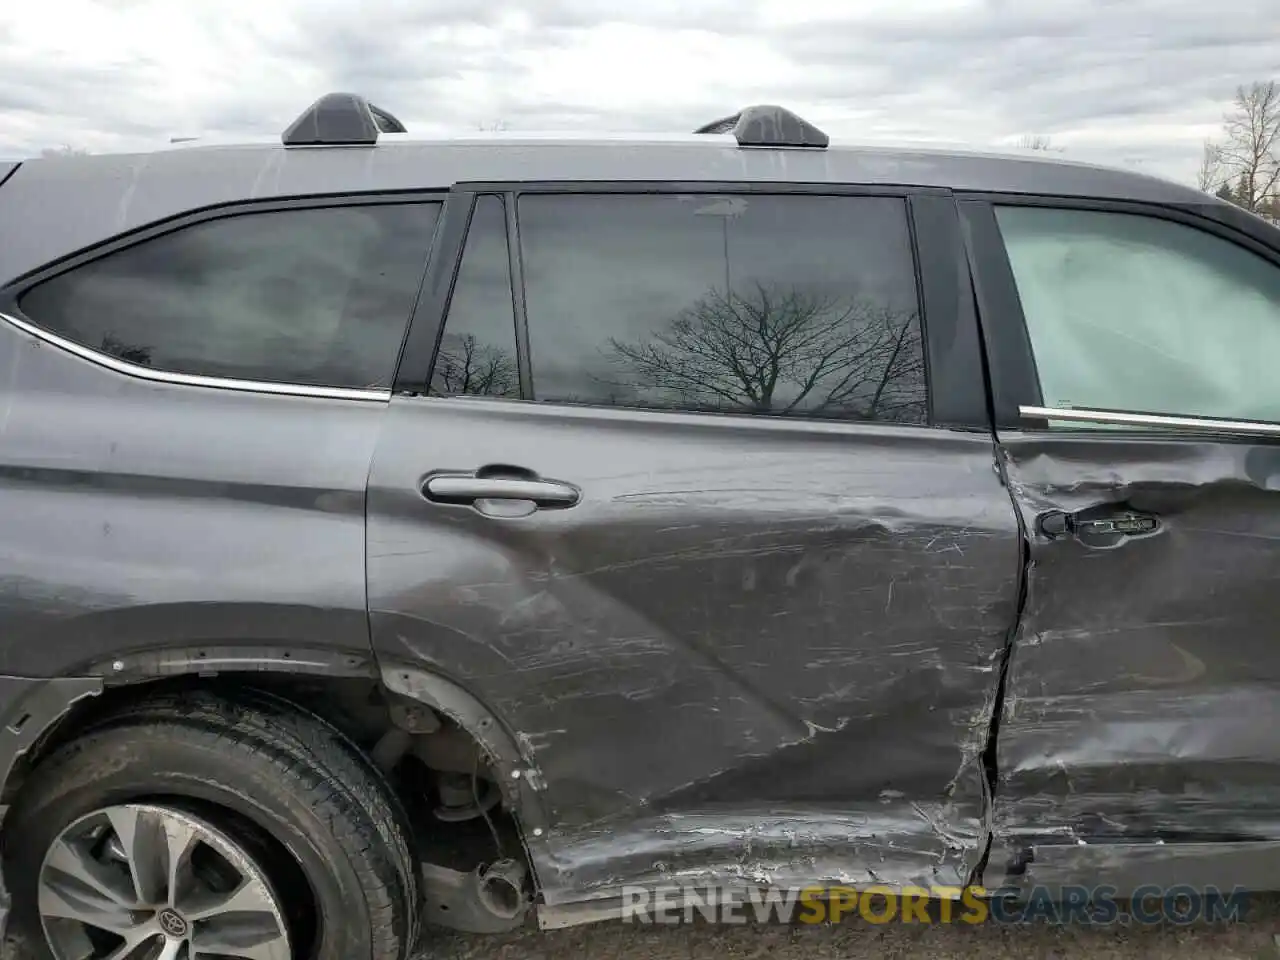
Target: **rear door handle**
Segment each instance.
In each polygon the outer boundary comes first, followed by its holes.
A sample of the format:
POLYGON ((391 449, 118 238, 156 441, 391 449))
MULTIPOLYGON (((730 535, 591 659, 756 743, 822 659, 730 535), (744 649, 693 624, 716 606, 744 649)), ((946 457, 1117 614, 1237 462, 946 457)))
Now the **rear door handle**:
POLYGON ((424 495, 433 502, 456 504, 473 504, 485 500, 519 500, 531 502, 543 509, 572 507, 579 502, 582 493, 573 485, 558 481, 520 477, 480 476, 473 474, 438 474, 428 478, 423 487, 424 495))
POLYGON ((1125 512, 1103 517, 1089 518, 1059 510, 1053 510, 1040 515, 1038 525, 1041 533, 1052 540, 1069 536, 1104 536, 1113 535, 1126 536, 1152 532, 1159 527, 1157 517, 1133 512, 1125 512))

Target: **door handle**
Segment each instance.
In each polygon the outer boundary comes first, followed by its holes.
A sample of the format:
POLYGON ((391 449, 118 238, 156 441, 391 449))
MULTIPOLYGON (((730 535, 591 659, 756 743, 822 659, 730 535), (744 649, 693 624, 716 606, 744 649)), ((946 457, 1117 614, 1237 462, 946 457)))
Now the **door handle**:
POLYGON ((1158 528, 1160 522, 1154 516, 1133 512, 1125 512, 1103 517, 1086 517, 1059 510, 1042 513, 1037 520, 1040 533, 1050 539, 1057 539, 1069 536, 1103 536, 1112 535, 1127 536, 1152 532, 1158 528))
POLYGON ((423 493, 430 501, 453 504, 472 504, 485 500, 516 500, 529 501, 542 509, 572 507, 580 501, 581 493, 575 486, 564 482, 525 477, 481 476, 474 474, 438 474, 428 478, 423 487, 423 493))

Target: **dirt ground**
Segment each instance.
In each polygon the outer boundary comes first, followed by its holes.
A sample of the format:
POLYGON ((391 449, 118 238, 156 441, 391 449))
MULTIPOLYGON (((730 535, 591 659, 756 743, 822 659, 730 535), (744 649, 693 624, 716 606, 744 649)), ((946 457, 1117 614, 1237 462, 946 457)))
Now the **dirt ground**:
MULTIPOLYGON (((668 960, 886 960, 913 958, 938 960, 1136 960, 1140 958, 1198 958, 1212 960, 1280 960, 1280 898, 1257 902, 1239 924, 1182 927, 1090 929, 1039 924, 1023 927, 974 926, 878 926, 857 922, 833 926, 776 925, 643 927, 634 924, 606 923, 544 933, 532 928, 502 936, 470 937, 440 934, 422 960, 668 960)), ((12 941, 0 953, 0 960, 29 960, 31 953, 12 941)))
POLYGON ((614 923, 550 932, 524 931, 514 935, 476 938, 442 937, 422 960, 554 960, 764 960, 794 960, 924 958, 931 960, 988 960, 1039 958, 1043 960, 1135 960, 1139 958, 1202 958, 1206 960, 1280 960, 1276 937, 1280 930, 1280 910, 1274 901, 1254 908, 1242 923, 1229 925, 1106 930, 1038 925, 1018 928, 944 926, 876 926, 860 923, 824 927, 802 926, 687 926, 660 928, 614 923))

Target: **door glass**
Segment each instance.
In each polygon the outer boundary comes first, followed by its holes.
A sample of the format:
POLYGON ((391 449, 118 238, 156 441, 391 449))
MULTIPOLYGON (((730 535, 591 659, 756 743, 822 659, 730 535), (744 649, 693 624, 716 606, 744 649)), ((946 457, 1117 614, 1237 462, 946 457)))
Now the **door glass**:
POLYGON ((1275 358, 1280 356, 1280 267, 1220 237, 1182 224, 1141 215, 1029 207, 1000 207, 996 213, 1014 273, 1035 358, 1045 407, 1084 408, 1215 418, 1280 421, 1280 379, 1275 372, 1275 358))
POLYGON ((477 199, 447 314, 429 392, 437 396, 474 395, 520 397, 515 334, 515 323, 504 203, 501 197, 485 194, 477 199))
POLYGON ((356 388, 388 388, 430 247, 439 203, 399 203, 247 213, 198 223, 114 252, 37 285, 21 297, 21 309, 32 321, 68 339, 130 363, 182 374, 356 388))
POLYGON ((534 390, 537 400, 705 411, 923 423, 926 418, 925 369, 915 267, 904 200, 894 198, 750 195, 672 195, 524 195, 519 202, 520 233, 534 390))

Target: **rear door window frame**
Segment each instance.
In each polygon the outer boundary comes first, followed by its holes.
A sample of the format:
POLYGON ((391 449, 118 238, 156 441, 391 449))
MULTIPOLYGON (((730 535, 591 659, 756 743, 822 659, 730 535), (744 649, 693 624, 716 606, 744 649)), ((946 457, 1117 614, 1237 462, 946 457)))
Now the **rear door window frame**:
MULTIPOLYGON (((462 183, 455 186, 443 211, 431 262, 408 338, 395 384, 395 392, 415 396, 426 395, 474 206, 480 195, 501 195, 505 204, 514 298, 515 336, 521 385, 521 399, 485 398, 494 402, 544 402, 531 400, 531 376, 517 205, 522 194, 690 194, 803 195, 901 198, 905 205, 914 259, 924 345, 928 407, 927 424, 867 421, 868 426, 991 429, 971 285, 952 191, 942 188, 896 187, 814 183, 695 181, 541 181, 462 183)), ((858 424, 863 421, 834 420, 828 422, 858 424)), ((688 411, 691 416, 715 415, 688 411)))

